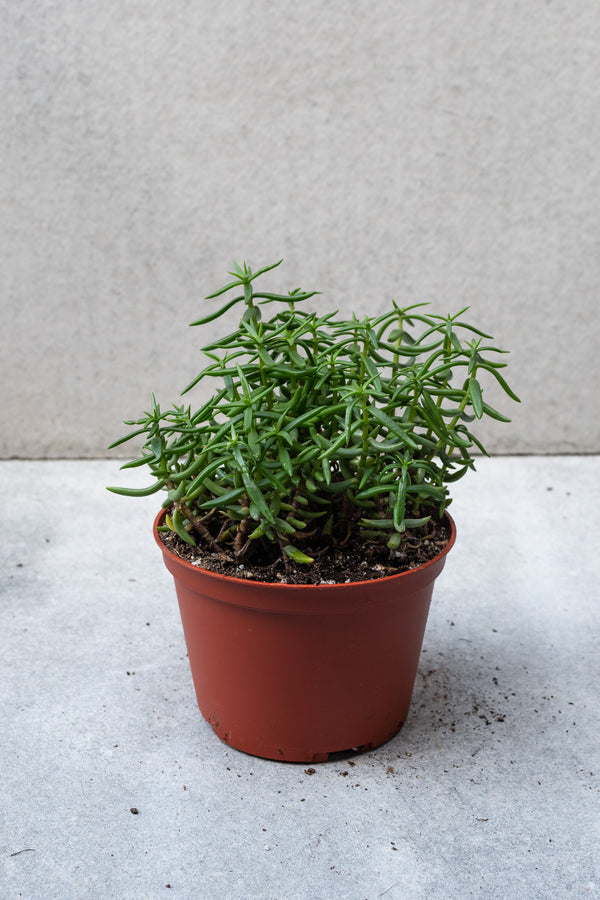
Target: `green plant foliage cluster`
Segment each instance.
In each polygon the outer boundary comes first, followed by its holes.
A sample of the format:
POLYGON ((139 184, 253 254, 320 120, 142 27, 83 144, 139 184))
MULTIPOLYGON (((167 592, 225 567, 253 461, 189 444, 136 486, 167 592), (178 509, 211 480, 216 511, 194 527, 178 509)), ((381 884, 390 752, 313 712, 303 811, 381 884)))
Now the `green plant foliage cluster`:
POLYGON ((492 338, 463 320, 465 309, 453 316, 438 316, 424 311, 425 303, 402 308, 394 302, 389 311, 374 317, 342 318, 336 313, 321 314, 297 308, 317 292, 268 293, 254 289, 257 278, 281 263, 253 271, 245 264, 230 273, 235 279, 206 299, 234 292, 236 296, 192 325, 205 325, 237 305, 244 307, 237 329, 202 348, 208 363, 183 392, 208 379, 217 384, 212 395, 198 410, 178 404, 163 413, 153 395, 151 409, 139 419, 125 423, 137 427, 111 447, 145 434, 142 455, 122 468, 147 466, 156 481, 146 489, 109 488, 119 494, 140 496, 166 489, 167 526, 188 543, 203 540, 242 559, 255 539, 279 544, 281 552, 300 564, 314 561, 301 547, 316 531, 335 542, 345 543, 358 529, 364 537, 384 539, 392 550, 400 545, 406 530, 424 524, 432 514, 441 516, 450 501, 448 486, 474 467, 473 452, 485 450, 470 428, 473 421, 486 416, 505 422, 510 420, 484 402, 478 373, 488 371, 513 400, 519 400, 501 375, 500 350, 485 343, 492 338), (262 317, 266 306, 277 309, 270 318, 262 317))

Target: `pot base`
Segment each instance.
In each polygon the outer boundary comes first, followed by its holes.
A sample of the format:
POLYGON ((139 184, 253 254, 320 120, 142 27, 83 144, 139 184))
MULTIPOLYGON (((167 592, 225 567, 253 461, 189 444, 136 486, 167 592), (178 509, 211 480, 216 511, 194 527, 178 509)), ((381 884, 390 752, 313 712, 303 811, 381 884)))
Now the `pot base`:
POLYGON ((255 744, 252 740, 248 742, 242 741, 232 742, 231 735, 218 724, 217 725, 203 714, 203 716, 221 741, 236 750, 256 757, 284 762, 301 763, 321 763, 346 760, 374 750, 392 740, 400 731, 404 723, 402 722, 387 735, 380 740, 375 740, 345 749, 333 749, 328 751, 316 752, 312 744, 312 749, 292 748, 279 748, 275 751, 255 744))

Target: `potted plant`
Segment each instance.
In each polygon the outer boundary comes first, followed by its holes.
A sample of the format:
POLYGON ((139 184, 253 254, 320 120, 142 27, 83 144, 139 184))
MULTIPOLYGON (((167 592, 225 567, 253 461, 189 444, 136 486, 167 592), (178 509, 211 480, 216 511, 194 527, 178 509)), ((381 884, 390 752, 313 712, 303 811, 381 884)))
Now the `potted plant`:
POLYGON ((208 363, 183 391, 214 383, 197 410, 178 404, 163 412, 153 396, 150 410, 128 424, 136 428, 111 446, 143 436, 142 455, 122 467, 147 466, 155 480, 147 489, 109 488, 132 497, 167 491, 153 532, 175 582, 199 707, 220 738, 236 748, 267 758, 320 762, 333 753, 377 746, 396 734, 408 712, 434 582, 456 537, 448 511, 449 485, 474 467, 474 451, 486 452, 470 427, 485 416, 510 421, 484 401, 478 374, 486 371, 514 401, 518 399, 501 375, 500 350, 486 343, 490 337, 463 320, 465 309, 450 317, 431 314, 422 303, 362 318, 304 310, 303 305, 318 292, 269 293, 256 288, 257 279, 282 262, 256 270, 235 264, 231 282, 205 299, 210 300, 231 292, 235 295, 192 325, 205 325, 238 305, 243 312, 236 328, 202 348, 208 363))

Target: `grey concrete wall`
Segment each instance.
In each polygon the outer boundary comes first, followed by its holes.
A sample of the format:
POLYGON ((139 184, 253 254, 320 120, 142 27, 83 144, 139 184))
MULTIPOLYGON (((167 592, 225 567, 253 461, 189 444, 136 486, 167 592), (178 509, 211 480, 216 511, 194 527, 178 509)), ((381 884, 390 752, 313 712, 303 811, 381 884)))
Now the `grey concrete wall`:
POLYGON ((331 307, 379 310, 393 297, 405 303, 429 300, 443 313, 471 304, 473 318, 511 350, 511 380, 524 401, 510 426, 486 427, 484 437, 495 452, 600 452, 597 345, 600 262, 599 155, 600 12, 596 0, 499 2, 488 0, 369 2, 157 0, 1 0, 2 134, 2 392, 0 456, 102 456, 108 443, 122 433, 121 421, 146 407, 151 389, 168 404, 200 366, 198 346, 208 338, 186 324, 203 313, 202 295, 219 285, 234 258, 258 264, 286 257, 278 285, 320 288, 331 307))

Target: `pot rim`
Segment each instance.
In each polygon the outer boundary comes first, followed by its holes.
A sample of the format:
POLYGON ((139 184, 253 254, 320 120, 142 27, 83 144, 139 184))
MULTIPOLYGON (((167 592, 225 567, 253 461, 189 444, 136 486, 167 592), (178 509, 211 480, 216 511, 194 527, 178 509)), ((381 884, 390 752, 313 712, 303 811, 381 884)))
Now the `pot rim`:
POLYGON ((190 563, 171 551, 162 541, 157 529, 166 515, 167 509, 161 509, 155 518, 153 525, 153 532, 154 538, 161 551, 189 571, 199 573, 222 584, 227 583, 246 587, 250 586, 257 586, 261 589, 281 591, 325 591, 329 592, 341 589, 355 588, 392 582, 415 575, 424 571, 440 562, 451 550, 456 540, 456 527, 453 518, 446 510, 444 514, 450 524, 450 536, 446 547, 430 560, 412 569, 380 578, 349 582, 336 582, 332 584, 288 584, 284 582, 265 582, 252 579, 246 579, 214 572, 208 569, 190 563))

